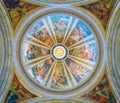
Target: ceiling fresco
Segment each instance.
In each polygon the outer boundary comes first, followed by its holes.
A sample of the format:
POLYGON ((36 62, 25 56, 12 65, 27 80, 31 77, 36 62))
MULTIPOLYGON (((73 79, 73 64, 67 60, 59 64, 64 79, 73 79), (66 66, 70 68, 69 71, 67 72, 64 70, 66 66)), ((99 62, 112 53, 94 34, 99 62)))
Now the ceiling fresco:
POLYGON ((0 0, 0 103, 119 103, 120 99, 120 62, 119 64, 120 56, 120 13, 120 0, 0 0))
MULTIPOLYGON (((67 93, 65 94, 69 96, 68 92, 73 92, 73 88, 77 92, 77 88, 81 89, 83 85, 87 82, 88 84, 92 82, 94 78, 95 74, 92 74, 96 71, 99 75, 102 75, 98 73, 102 72, 103 66, 105 64, 101 64, 102 60, 104 61, 104 47, 102 46, 104 42, 100 42, 105 39, 102 37, 103 33, 102 31, 98 34, 97 30, 99 26, 89 18, 87 14, 79 11, 75 13, 73 8, 71 10, 67 10, 67 8, 58 8, 50 7, 52 8, 48 8, 41 10, 40 10, 34 14, 24 22, 19 30, 18 29, 17 35, 15 48, 15 52, 16 66, 18 66, 18 71, 21 78, 26 83, 32 83, 31 87, 35 86, 36 91, 40 92, 43 90, 46 96, 50 94, 48 93, 46 95, 46 91, 54 94, 53 90, 54 91, 56 91, 57 95, 61 95, 62 97, 62 93, 67 93), (88 19, 92 26, 91 28, 90 25, 87 24, 88 19), (16 56, 20 56, 19 60, 16 56), (96 26, 93 30, 94 25, 96 25, 96 26), (91 82, 89 80, 91 77, 91 82), (36 89, 39 88, 39 90, 36 89), (26 76, 21 76, 24 75, 26 76)), ((72 94, 70 95, 74 95, 75 92, 72 94)))
POLYGON ((15 74, 14 75, 12 81, 12 83, 10 87, 10 89, 7 96, 5 100, 5 103, 14 103, 12 102, 17 103, 15 102, 20 103, 27 100, 27 99, 36 98, 37 96, 32 93, 31 93, 22 85, 21 84, 15 74))
MULTIPOLYGON (((102 79, 98 85, 91 91, 87 94, 83 96, 90 99, 91 100, 93 100, 99 103, 117 103, 117 101, 116 101, 111 89, 110 84, 108 82, 107 77, 105 74, 102 79)), ((80 98, 79 96, 78 98, 80 98)))
POLYGON ((21 50, 22 62, 24 62, 24 66, 27 71, 28 72, 30 77, 31 77, 41 85, 50 88, 58 90, 69 89, 73 88, 75 86, 80 84, 87 78, 89 78, 89 76, 92 72, 93 71, 96 64, 96 62, 98 58, 98 46, 96 42, 96 40, 93 33, 89 27, 81 20, 75 17, 69 15, 63 14, 52 14, 41 19, 41 18, 36 21, 32 24, 31 25, 25 33, 26 34, 23 41, 21 50))
POLYGON ((81 6, 84 8, 88 10, 93 14, 100 20, 102 24, 105 29, 107 28, 107 24, 111 13, 115 4, 117 0, 100 0, 97 2, 93 3, 89 5, 87 5, 81 6))
POLYGON ((3 0, 3 3, 4 1, 6 8, 7 6, 7 10, 9 14, 10 18, 12 22, 13 28, 15 30, 17 26, 23 17, 29 13, 33 10, 39 7, 33 4, 31 4, 19 1, 20 0, 11 0, 13 1, 9 0, 3 0))

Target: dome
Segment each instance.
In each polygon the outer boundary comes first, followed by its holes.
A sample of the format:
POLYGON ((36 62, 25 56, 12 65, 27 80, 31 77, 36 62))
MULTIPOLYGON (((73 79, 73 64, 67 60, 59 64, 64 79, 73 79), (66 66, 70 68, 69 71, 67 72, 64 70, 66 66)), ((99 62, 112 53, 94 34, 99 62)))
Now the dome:
POLYGON ((98 59, 98 46, 94 34, 90 28, 81 20, 73 16, 67 14, 55 13, 56 14, 51 14, 42 18, 39 18, 38 20, 31 24, 27 31, 26 30, 25 35, 23 39, 24 40, 21 45, 22 46, 20 52, 21 50, 22 61, 26 70, 29 74, 29 76, 41 85, 45 86, 51 89, 60 90, 66 89, 73 88, 73 86, 79 85, 81 83, 87 78, 88 78, 90 74, 94 71, 94 68, 98 59))
MULTIPOLYGON (((41 93, 43 91, 48 95, 52 93, 52 95, 56 95, 54 94, 60 95, 64 94, 69 95, 76 93, 77 93, 77 89, 82 89, 82 86, 86 85, 86 84, 91 85, 91 83, 94 83, 95 79, 94 77, 96 76, 95 72, 99 74, 102 69, 103 63, 101 65, 101 60, 104 60, 104 48, 101 48, 104 42, 100 43, 101 40, 103 39, 97 31, 97 27, 94 27, 94 23, 92 24, 93 21, 90 18, 88 21, 88 18, 86 14, 82 12, 74 13, 74 9, 69 10, 65 8, 63 9, 60 8, 61 13, 60 11, 59 13, 59 9, 52 8, 50 9, 45 9, 35 13, 31 15, 33 18, 28 18, 21 27, 18 31, 18 37, 16 40, 16 52, 15 56, 21 58, 17 59, 16 58, 17 63, 18 69, 17 69, 20 75, 20 78, 28 85, 33 84, 29 87, 41 93), (45 10, 45 14, 43 13, 45 10), (91 25, 88 24, 91 23, 91 25)), ((87 85, 86 87, 87 90, 87 85)))

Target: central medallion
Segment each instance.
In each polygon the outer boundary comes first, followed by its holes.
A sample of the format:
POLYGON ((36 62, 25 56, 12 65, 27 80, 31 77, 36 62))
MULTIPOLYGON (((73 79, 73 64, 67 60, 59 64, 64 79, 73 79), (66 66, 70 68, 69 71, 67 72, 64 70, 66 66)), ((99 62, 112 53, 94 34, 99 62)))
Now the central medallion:
POLYGON ((68 50, 66 46, 60 43, 56 44, 52 47, 51 52, 52 57, 53 59, 58 61, 65 60, 68 56, 68 50))

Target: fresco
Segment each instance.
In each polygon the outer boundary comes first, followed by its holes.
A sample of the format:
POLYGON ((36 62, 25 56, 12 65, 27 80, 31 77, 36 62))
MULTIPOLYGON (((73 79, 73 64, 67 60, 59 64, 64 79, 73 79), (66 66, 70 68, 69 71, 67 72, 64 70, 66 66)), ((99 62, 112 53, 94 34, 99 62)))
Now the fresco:
POLYGON ((60 63, 59 62, 56 66, 54 73, 52 77, 52 81, 50 85, 51 85, 52 88, 56 88, 57 89, 61 88, 65 88, 69 87, 66 75, 65 74, 64 68, 62 64, 60 63))
POLYGON ((94 71, 95 66, 98 59, 98 46, 94 34, 90 28, 86 25, 86 23, 81 20, 80 20, 75 17, 69 15, 56 13, 50 15, 43 18, 38 19, 30 25, 30 27, 26 30, 25 35, 22 40, 21 56, 21 60, 24 65, 25 69, 28 73, 30 77, 31 78, 41 86, 45 86, 52 89, 59 90, 63 90, 70 89, 77 85, 79 85, 91 75, 92 71, 94 71))
POLYGON ((30 4, 22 2, 19 0, 3 0, 6 6, 11 19, 13 26, 13 28, 14 30, 20 20, 24 17, 27 12, 29 12, 37 7, 37 6, 30 4))
POLYGON ((65 33, 68 23, 68 22, 70 18, 70 16, 66 15, 55 14, 57 15, 53 16, 55 15, 51 15, 51 20, 53 23, 54 28, 53 26, 56 36, 58 42, 62 42, 63 37, 65 33))
POLYGON ((117 103, 112 92, 109 83, 108 85, 108 81, 106 75, 105 75, 99 84, 88 94, 83 97, 85 97, 95 101, 99 103, 117 103))
POLYGON ((88 5, 82 6, 86 9, 87 9, 97 17, 101 22, 104 28, 106 29, 107 24, 109 17, 114 5, 115 5, 115 4, 117 0, 99 0, 98 2, 88 5))
POLYGON ((87 68, 87 67, 81 64, 76 62, 71 59, 67 59, 66 62, 67 65, 72 75, 72 76, 77 84, 78 83, 79 83, 86 79, 87 75, 88 77, 89 75, 92 70, 91 68, 87 68))
POLYGON ((71 55, 82 58, 84 58, 91 61, 95 62, 97 60, 98 54, 97 55, 98 49, 94 49, 98 47, 97 46, 96 44, 91 44, 89 45, 83 46, 79 48, 73 49, 73 53, 71 53, 71 55))
POLYGON ((33 98, 37 97, 36 96, 28 91, 22 86, 18 80, 18 79, 15 74, 14 74, 11 86, 10 85, 10 89, 4 103, 20 103, 26 100, 33 98))

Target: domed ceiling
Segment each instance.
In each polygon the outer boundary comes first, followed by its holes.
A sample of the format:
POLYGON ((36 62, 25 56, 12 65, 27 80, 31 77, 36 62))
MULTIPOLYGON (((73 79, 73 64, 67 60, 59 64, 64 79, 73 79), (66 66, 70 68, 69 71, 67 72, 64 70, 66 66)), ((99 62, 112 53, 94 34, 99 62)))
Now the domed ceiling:
POLYGON ((8 103, 13 101, 19 103, 19 102, 34 103, 36 102, 41 103, 54 103, 58 102, 63 103, 78 103, 95 103, 96 101, 102 103, 116 103, 117 100, 120 101, 120 91, 119 93, 120 81, 119 79, 120 75, 120 67, 119 63, 120 55, 118 51, 120 50, 120 40, 119 36, 120 32, 120 0, 1 0, 0 3, 0 103, 3 102, 8 103), (12 62, 12 56, 14 59, 14 64, 12 62), (13 35, 13 41, 11 39, 13 35), (12 71, 13 65, 14 69, 12 71))
POLYGON ((57 90, 70 89, 77 85, 81 84, 87 77, 88 79, 90 75, 94 70, 95 66, 98 59, 98 46, 94 34, 90 28, 81 20, 73 16, 67 14, 55 13, 56 14, 51 14, 42 18, 39 19, 32 24, 30 26, 26 31, 23 40, 24 40, 21 45, 21 54, 22 58, 21 58, 25 68, 29 74, 29 76, 33 78, 39 84, 43 86, 47 86, 49 88, 55 89, 57 90))
MULTIPOLYGON (((103 65, 104 65, 101 60, 105 61, 104 60, 104 50, 103 45, 104 42, 100 43, 104 40, 102 36, 102 30, 99 34, 97 33, 98 27, 97 23, 94 21, 90 19, 91 17, 90 16, 82 12, 77 11, 79 12, 74 13, 74 10, 78 11, 77 10, 72 8, 69 10, 65 8, 55 8, 51 7, 53 8, 47 8, 39 11, 31 15, 31 17, 27 18, 25 22, 24 23, 18 31, 18 36, 16 40, 16 49, 14 50, 17 50, 15 55, 16 59, 16 64, 18 67, 18 71, 21 78, 24 82, 29 84, 31 82, 32 84, 31 89, 33 85, 35 88, 39 88, 38 90, 36 89, 38 92, 44 91, 44 93, 48 92, 50 92, 45 95, 48 95, 50 93, 54 94, 54 90, 57 94, 63 96, 60 94, 64 93, 68 94, 68 92, 71 92, 76 89, 76 93, 78 88, 80 88, 87 83, 91 85, 92 79, 98 73, 103 70, 103 65), (88 22, 92 25, 90 28, 90 25, 86 23, 88 22), (90 17, 88 21, 88 16, 90 17), (95 29, 93 27, 96 25, 95 29), (20 57, 19 59, 16 57, 20 57), (33 19, 30 18, 33 17, 33 19)), ((75 93, 74 92, 70 94, 70 95, 75 93)))

